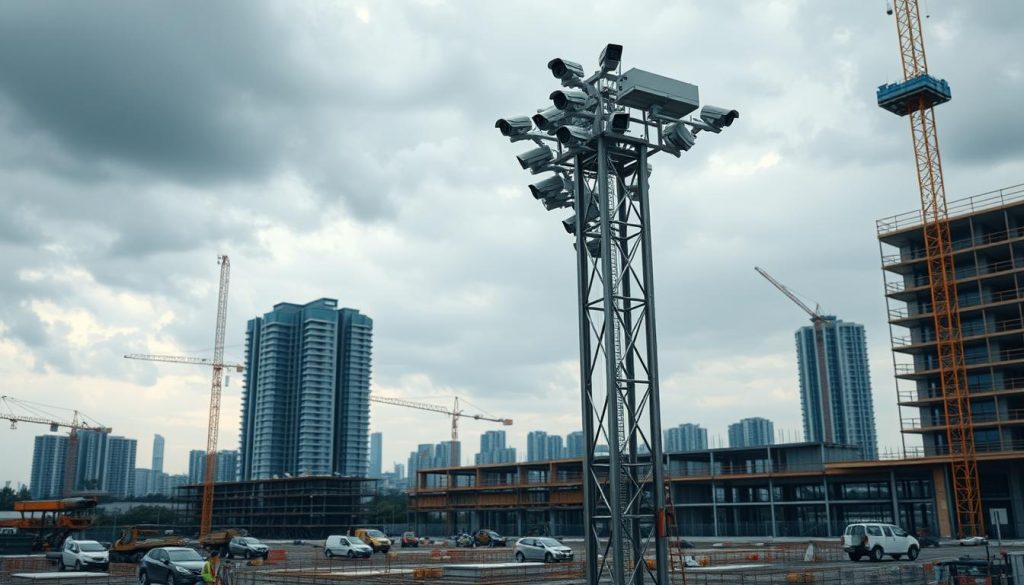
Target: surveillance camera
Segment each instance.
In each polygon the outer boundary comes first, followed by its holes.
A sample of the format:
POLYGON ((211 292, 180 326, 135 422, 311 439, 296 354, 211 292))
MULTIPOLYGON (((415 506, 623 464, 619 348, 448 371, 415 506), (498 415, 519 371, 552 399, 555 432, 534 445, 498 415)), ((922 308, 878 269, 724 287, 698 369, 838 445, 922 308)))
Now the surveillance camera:
POLYGON ((628 112, 614 112, 610 118, 610 127, 613 132, 624 134, 628 130, 630 121, 630 116, 628 112))
POLYGON ((508 137, 516 137, 524 135, 532 129, 533 125, 529 117, 515 117, 498 119, 495 123, 495 128, 498 128, 502 135, 508 137))
POLYGON ((566 112, 554 107, 550 107, 539 112, 532 117, 533 122, 535 123, 538 129, 551 133, 557 129, 557 122, 565 118, 566 112))
POLYGON ((553 153, 550 148, 544 146, 527 151, 517 156, 517 159, 523 169, 533 169, 541 166, 553 159, 553 153))
POLYGON ((558 110, 567 111, 576 111, 584 109, 586 107, 588 100, 587 94, 581 91, 573 90, 556 90, 549 95, 549 99, 553 101, 554 105, 558 110))
POLYGON ((683 123, 677 122, 666 127, 662 136, 663 141, 673 148, 684 151, 688 151, 696 142, 696 138, 693 133, 688 130, 683 123))
POLYGON ((565 184, 561 176, 554 175, 536 183, 528 186, 533 196, 537 199, 541 199, 563 191, 565 184))
POLYGON ((574 126, 568 125, 566 126, 561 126, 557 131, 556 135, 560 143, 566 145, 576 145, 584 143, 590 140, 591 136, 589 131, 579 126, 574 126))
POLYGON ((621 62, 622 53, 623 49, 622 45, 614 44, 607 44, 600 54, 599 61, 601 71, 606 73, 614 70, 618 68, 621 62))
POLYGON ((701 108, 699 116, 710 128, 709 129, 714 132, 719 132, 724 128, 730 126, 739 115, 738 110, 729 109, 706 105, 701 108))
POLYGON ((549 61, 548 66, 555 78, 560 79, 563 84, 571 83, 574 80, 580 79, 584 76, 584 72, 583 68, 580 64, 563 59, 557 58, 549 61))
POLYGON ((560 208, 570 207, 574 204, 568 192, 562 191, 540 199, 541 202, 548 211, 560 208))
POLYGON ((576 219, 576 215, 572 215, 562 221, 563 227, 567 233, 571 235, 575 235, 576 231, 577 224, 576 219))

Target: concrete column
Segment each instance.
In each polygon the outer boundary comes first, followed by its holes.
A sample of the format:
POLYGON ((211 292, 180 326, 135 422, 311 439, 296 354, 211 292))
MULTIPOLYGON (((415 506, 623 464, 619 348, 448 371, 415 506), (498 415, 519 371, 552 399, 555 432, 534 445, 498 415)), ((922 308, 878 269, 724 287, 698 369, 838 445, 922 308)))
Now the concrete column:
POLYGON ((716 484, 714 480, 715 474, 715 468, 714 451, 709 451, 709 474, 711 478, 711 492, 713 521, 713 530, 715 538, 720 536, 720 535, 717 511, 717 495, 716 484))
POLYGON ((895 470, 890 470, 890 484, 891 500, 893 520, 893 524, 900 525, 897 487, 895 474, 895 470))
POLYGON ((768 482, 769 500, 771 524, 771 536, 774 538, 778 536, 778 533, 776 519, 776 514, 774 498, 774 487, 772 478, 769 475, 768 482))
POLYGON ((525 536, 524 524, 525 522, 525 510, 520 508, 515 510, 516 525, 517 535, 520 536, 525 536))
POLYGON ((831 508, 829 496, 829 487, 826 474, 822 476, 822 484, 824 492, 824 500, 827 524, 827 531, 829 535, 835 534, 833 527, 833 522, 831 514, 831 508))

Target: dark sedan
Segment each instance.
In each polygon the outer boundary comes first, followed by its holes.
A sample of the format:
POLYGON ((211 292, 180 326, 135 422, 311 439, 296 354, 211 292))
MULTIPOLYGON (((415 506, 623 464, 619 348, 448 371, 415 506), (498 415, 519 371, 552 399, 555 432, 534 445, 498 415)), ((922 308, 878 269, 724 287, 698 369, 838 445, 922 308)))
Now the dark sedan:
POLYGON ((205 561, 201 555, 194 549, 181 547, 161 547, 150 550, 141 560, 139 568, 139 582, 143 585, 158 583, 169 585, 190 585, 203 582, 201 574, 205 561))

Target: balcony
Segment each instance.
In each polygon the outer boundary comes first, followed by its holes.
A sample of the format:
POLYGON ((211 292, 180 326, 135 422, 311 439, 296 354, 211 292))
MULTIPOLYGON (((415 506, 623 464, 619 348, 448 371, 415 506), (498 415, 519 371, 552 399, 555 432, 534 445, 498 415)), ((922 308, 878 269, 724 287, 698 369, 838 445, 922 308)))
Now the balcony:
MULTIPOLYGON (((1007 394, 1015 394, 1024 392, 1024 377, 1006 378, 1000 386, 988 386, 968 385, 968 391, 971 399, 984 398, 1007 394)), ((898 404, 911 407, 938 403, 944 399, 939 392, 921 394, 916 390, 898 390, 898 404)))
MULTIPOLYGON (((1007 319, 988 323, 971 323, 961 327, 961 336, 965 341, 975 337, 1024 330, 1024 319, 1007 319)), ((929 335, 927 339, 914 340, 912 335, 894 336, 890 337, 893 349, 908 348, 912 346, 924 347, 935 343, 934 337, 929 335)))
MULTIPOLYGON (((975 427, 987 427, 1001 425, 1017 425, 1024 424, 1024 409, 1015 409, 1002 412, 971 413, 971 424, 975 427)), ((945 432, 946 426, 945 419, 941 417, 924 419, 916 418, 903 419, 902 430, 906 432, 926 433, 940 431, 945 432)))
MULTIPOLYGON (((1024 300, 1024 291, 1013 289, 1012 290, 994 291, 981 294, 963 295, 958 298, 958 306, 961 312, 969 310, 977 310, 987 306, 1010 301, 1019 301, 1024 300)), ((931 303, 923 303, 916 312, 911 312, 908 306, 890 308, 888 312, 890 323, 899 324, 895 322, 914 320, 925 318, 933 318, 931 303)))
MULTIPOLYGON (((1024 258, 1003 260, 984 264, 980 266, 969 266, 955 269, 955 276, 958 283, 981 277, 996 276, 1007 274, 1024 267, 1024 258)), ((929 285, 929 279, 925 274, 913 278, 909 288, 904 279, 885 282, 885 295, 895 298, 902 293, 906 292, 923 293, 929 285)))

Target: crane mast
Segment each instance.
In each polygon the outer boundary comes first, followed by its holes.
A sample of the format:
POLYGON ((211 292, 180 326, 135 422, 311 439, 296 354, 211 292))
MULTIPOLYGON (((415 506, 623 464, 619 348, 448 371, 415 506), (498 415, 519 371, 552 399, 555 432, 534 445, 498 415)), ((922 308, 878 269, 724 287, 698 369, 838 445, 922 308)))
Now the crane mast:
POLYGON ((223 358, 226 323, 227 301, 230 273, 230 263, 227 255, 223 255, 218 258, 220 265, 220 275, 212 374, 204 482, 200 529, 200 539, 209 534, 212 526, 213 503, 216 466, 216 459, 224 362, 223 358))
POLYGON ((945 417, 958 531, 960 537, 982 534, 984 526, 973 427, 966 374, 951 235, 934 111, 934 107, 952 99, 948 83, 929 75, 928 70, 918 0, 895 0, 892 10, 895 14, 904 81, 878 87, 877 97, 879 107, 898 115, 909 116, 921 204, 922 227, 935 333, 936 350, 945 417))
POLYGON ((821 419, 823 435, 822 437, 825 442, 835 442, 834 429, 832 417, 832 404, 830 383, 828 371, 828 363, 826 355, 825 326, 832 318, 821 314, 819 306, 813 310, 790 290, 761 268, 755 266, 755 270, 810 316, 814 330, 816 361, 820 393, 819 400, 819 407, 822 415, 821 419))

